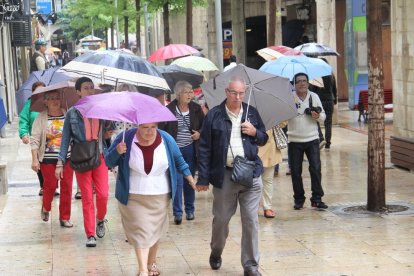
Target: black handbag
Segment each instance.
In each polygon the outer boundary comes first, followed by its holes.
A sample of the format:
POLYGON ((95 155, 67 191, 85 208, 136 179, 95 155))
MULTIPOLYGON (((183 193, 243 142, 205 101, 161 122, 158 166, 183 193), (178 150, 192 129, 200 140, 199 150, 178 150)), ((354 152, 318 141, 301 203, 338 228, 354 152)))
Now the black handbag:
POLYGON ((244 157, 237 155, 234 159, 233 168, 232 172, 231 179, 233 182, 238 183, 246 187, 247 188, 249 188, 253 186, 253 174, 255 167, 255 161, 251 161, 244 157))
MULTIPOLYGON (((234 182, 244 186, 247 188, 249 188, 253 186, 253 174, 255 167, 255 161, 251 161, 249 160, 245 157, 239 156, 240 155, 234 156, 230 142, 229 145, 233 158, 233 163, 231 179, 234 182)), ((228 131, 227 124, 226 127, 227 133, 228 131)))
POLYGON ((91 141, 87 141, 79 143, 73 144, 71 150, 71 154, 70 165, 75 171, 79 172, 83 172, 91 170, 97 168, 101 163, 100 155, 99 150, 99 140, 93 140, 91 141))

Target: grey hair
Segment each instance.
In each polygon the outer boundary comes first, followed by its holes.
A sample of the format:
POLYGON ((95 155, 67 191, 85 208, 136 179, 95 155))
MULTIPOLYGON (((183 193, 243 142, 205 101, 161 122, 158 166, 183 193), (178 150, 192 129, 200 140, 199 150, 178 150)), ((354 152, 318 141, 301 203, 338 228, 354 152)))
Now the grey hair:
POLYGON ((134 85, 126 83, 122 83, 118 84, 118 85, 116 89, 116 91, 125 91, 134 92, 138 92, 137 88, 134 85))
POLYGON ((192 89, 192 85, 188 82, 183 80, 182 81, 178 81, 174 86, 174 92, 176 95, 177 97, 185 88, 189 88, 192 89))
POLYGON ((245 80, 245 79, 239 76, 232 76, 229 81, 228 83, 229 85, 234 82, 238 82, 243 83, 246 87, 247 89, 248 85, 245 80))

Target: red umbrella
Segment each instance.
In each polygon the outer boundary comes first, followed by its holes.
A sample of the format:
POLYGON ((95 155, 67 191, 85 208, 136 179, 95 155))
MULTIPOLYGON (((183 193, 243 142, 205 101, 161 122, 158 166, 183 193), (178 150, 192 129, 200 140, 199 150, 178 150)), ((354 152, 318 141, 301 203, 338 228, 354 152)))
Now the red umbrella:
POLYGON ((170 44, 166 46, 161 48, 160 48, 154 52, 149 56, 148 61, 152 62, 162 60, 170 59, 189 55, 197 53, 199 53, 199 51, 192 47, 184 44, 170 44))
POLYGON ((267 47, 269 48, 283 54, 283 55, 288 56, 299 56, 304 54, 298 50, 296 50, 292 48, 285 46, 281 45, 279 46, 271 46, 267 47))

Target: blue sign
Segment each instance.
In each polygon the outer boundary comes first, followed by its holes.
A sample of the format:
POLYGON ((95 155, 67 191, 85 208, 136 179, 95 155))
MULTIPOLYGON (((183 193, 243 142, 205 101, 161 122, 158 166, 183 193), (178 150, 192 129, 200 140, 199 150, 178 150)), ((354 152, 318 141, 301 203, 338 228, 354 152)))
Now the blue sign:
POLYGON ((38 13, 46 15, 50 14, 52 11, 52 0, 37 0, 36 3, 36 8, 38 13))
POLYGON ((352 3, 352 14, 354 17, 357 16, 366 16, 366 0, 353 0, 352 3))

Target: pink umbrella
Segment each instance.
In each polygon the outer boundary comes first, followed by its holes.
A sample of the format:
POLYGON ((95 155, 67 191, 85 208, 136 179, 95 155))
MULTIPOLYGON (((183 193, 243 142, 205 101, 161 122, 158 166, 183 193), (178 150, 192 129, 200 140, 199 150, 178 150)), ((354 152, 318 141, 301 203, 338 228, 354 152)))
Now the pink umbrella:
POLYGON ((287 46, 280 45, 278 46, 271 46, 267 47, 282 54, 286 56, 300 56, 304 54, 298 50, 296 50, 287 46))
POLYGON ((200 52, 198 50, 192 47, 185 44, 170 44, 168 45, 160 48, 154 52, 149 56, 148 61, 152 62, 162 60, 170 59, 189 55, 194 54, 200 52))
POLYGON ((102 94, 89 96, 82 98, 76 103, 75 108, 79 110, 84 117, 101 119, 115 121, 128 122, 134 124, 154 123, 155 122, 173 121, 177 120, 175 115, 166 107, 159 102, 156 98, 136 92, 125 92, 110 92, 102 94))

